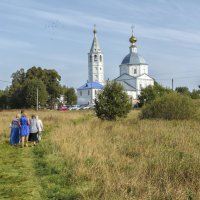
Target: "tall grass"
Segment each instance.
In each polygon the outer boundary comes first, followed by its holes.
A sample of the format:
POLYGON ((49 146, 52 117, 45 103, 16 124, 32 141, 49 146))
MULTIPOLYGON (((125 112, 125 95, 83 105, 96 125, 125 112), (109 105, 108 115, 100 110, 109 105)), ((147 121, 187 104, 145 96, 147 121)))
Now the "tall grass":
POLYGON ((92 113, 69 113, 63 121, 61 119, 59 128, 51 135, 51 140, 57 145, 58 151, 62 153, 65 159, 73 163, 75 177, 82 177, 85 183, 80 185, 79 191, 85 199, 180 199, 186 199, 190 196, 200 198, 200 182, 198 181, 200 177, 200 161, 199 157, 200 149, 199 123, 196 121, 182 121, 143 120, 141 121, 137 119, 137 112, 132 112, 126 120, 115 122, 107 122, 98 120, 92 113))
MULTIPOLYGON (((62 190, 68 189, 76 191, 75 199, 133 199, 142 200, 150 199, 154 200, 169 199, 177 200, 188 199, 200 199, 200 135, 199 122, 194 120, 177 121, 175 120, 168 121, 162 120, 138 120, 138 111, 133 111, 129 114, 127 119, 115 122, 100 121, 93 112, 84 111, 80 112, 40 112, 39 115, 43 121, 46 127, 53 127, 50 132, 46 141, 41 145, 45 146, 48 140, 52 154, 59 155, 57 160, 47 153, 42 155, 49 160, 47 167, 55 170, 57 174, 62 174, 66 184, 62 186, 62 190), (59 157, 63 159, 63 162, 59 161, 59 157)), ((6 132, 8 124, 8 118, 12 114, 8 112, 2 112, 4 122, 0 122, 2 128, 1 137, 8 135, 6 132)))

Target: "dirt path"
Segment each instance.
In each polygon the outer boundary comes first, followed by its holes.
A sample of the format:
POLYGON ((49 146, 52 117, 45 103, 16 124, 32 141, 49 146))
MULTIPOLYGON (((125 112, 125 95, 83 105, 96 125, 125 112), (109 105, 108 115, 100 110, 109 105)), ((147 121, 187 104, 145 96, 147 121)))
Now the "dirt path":
POLYGON ((45 199, 41 197, 42 189, 39 177, 36 176, 35 161, 35 157, 33 149, 38 147, 27 147, 23 148, 11 146, 7 143, 2 143, 4 144, 0 144, 0 199, 24 200, 36 200, 45 199))

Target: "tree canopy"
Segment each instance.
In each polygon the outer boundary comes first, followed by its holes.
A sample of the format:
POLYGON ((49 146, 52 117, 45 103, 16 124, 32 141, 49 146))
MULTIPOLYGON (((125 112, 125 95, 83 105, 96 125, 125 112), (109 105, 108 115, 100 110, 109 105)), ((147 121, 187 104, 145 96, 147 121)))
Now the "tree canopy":
POLYGON ((40 67, 37 67, 33 66, 33 67, 29 69, 26 71, 22 68, 19 70, 12 74, 11 79, 12 77, 12 83, 7 92, 7 105, 12 108, 31 107, 35 107, 36 103, 36 93, 38 87, 39 101, 40 105, 43 106, 47 104, 52 107, 53 107, 62 93, 62 87, 60 83, 61 77, 56 70, 52 69, 44 69, 40 67))
POLYGON ((108 82, 104 89, 99 93, 97 98, 95 101, 95 109, 97 117, 98 117, 103 120, 115 120, 119 118, 126 117, 128 113, 129 112, 130 112, 132 106, 129 98, 127 94, 124 90, 122 85, 121 84, 116 82, 117 81, 111 81, 113 82, 108 82))
POLYGON ((190 91, 189 91, 188 87, 176 87, 175 90, 176 92, 182 94, 190 96, 188 95, 190 95, 190 91))
POLYGON ((144 118, 149 119, 154 118, 171 120, 175 119, 177 120, 190 119, 194 117, 195 117, 196 112, 196 108, 192 100, 189 96, 185 95, 182 95, 176 92, 172 92, 170 93, 166 93, 162 96, 157 98, 150 103, 145 105, 142 109, 140 117, 146 119, 144 118))
POLYGON ((46 103, 48 98, 48 95, 45 84, 40 80, 36 79, 31 79, 33 80, 27 80, 26 84, 25 84, 23 89, 25 98, 25 103, 26 107, 30 107, 35 108, 37 103, 37 93, 38 95, 38 102, 40 106, 45 106, 46 103))
POLYGON ((146 87, 147 88, 142 89, 141 94, 139 97, 140 105, 141 106, 142 106, 146 103, 150 103, 158 97, 160 97, 164 95, 165 93, 169 93, 173 91, 172 90, 168 88, 166 88, 162 86, 157 83, 155 85, 146 87))
POLYGON ((63 88, 64 100, 66 104, 71 105, 78 103, 77 102, 77 96, 75 92, 74 88, 70 87, 70 88, 64 86, 63 88))

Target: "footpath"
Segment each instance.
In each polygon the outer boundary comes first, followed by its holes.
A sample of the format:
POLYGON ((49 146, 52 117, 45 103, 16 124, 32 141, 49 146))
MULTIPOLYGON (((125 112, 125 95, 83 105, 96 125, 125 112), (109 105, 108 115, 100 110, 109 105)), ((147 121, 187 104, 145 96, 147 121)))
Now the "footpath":
POLYGON ((24 200, 36 200, 45 199, 41 196, 42 194, 42 189, 39 177, 36 175, 35 162, 36 157, 33 151, 35 147, 28 147, 22 148, 9 145, 8 141, 3 141, 5 142, 0 144, 0 199, 24 200))
POLYGON ((48 127, 44 134, 42 141, 37 145, 33 147, 26 147, 22 148, 20 147, 10 146, 9 142, 7 137, 2 137, 2 140, 0 142, 0 200, 61 200, 84 199, 79 192, 79 187, 82 182, 82 179, 79 180, 74 174, 74 164, 62 158, 64 157, 56 150, 58 148, 53 144, 52 144, 48 136, 52 131, 54 130, 48 127))

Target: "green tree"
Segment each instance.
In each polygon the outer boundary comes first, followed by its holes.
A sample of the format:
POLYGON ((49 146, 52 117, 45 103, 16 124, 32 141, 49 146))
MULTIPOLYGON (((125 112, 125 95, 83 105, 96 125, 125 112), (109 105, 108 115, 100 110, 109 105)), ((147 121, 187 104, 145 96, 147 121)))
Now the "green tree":
POLYGON ((48 94, 48 101, 49 105, 53 107, 56 102, 57 104, 59 96, 62 94, 62 88, 60 84, 61 77, 57 72, 56 70, 52 69, 43 69, 40 67, 35 67, 35 66, 31 68, 27 71, 26 77, 27 75, 27 79, 33 79, 36 77, 41 80, 42 80, 46 87, 48 94))
POLYGON ((146 103, 150 103, 157 98, 160 97, 166 93, 168 93, 172 92, 171 89, 167 88, 166 88, 162 86, 157 83, 156 82, 154 86, 149 86, 143 89, 142 89, 140 97, 139 95, 140 106, 142 106, 146 103))
POLYGON ((182 94, 186 95, 190 95, 190 91, 189 91, 188 87, 176 87, 175 90, 176 92, 182 94))
POLYGON ((25 101, 24 98, 23 89, 23 85, 20 84, 16 82, 16 83, 11 85, 8 89, 8 103, 11 108, 20 108, 25 107, 24 102, 25 101))
POLYGON ((28 107, 35 108, 37 104, 37 88, 38 90, 38 102, 40 106, 45 106, 48 98, 48 95, 45 84, 40 80, 36 79, 31 79, 33 80, 27 80, 24 85, 23 89, 25 98, 25 102, 24 102, 27 108, 28 107))
POLYGON ((8 106, 8 95, 6 90, 0 90, 0 108, 3 109, 7 108, 8 106))
POLYGON ((193 90, 190 95, 192 99, 200 99, 200 90, 193 90))
POLYGON ((62 93, 62 88, 60 84, 61 76, 54 70, 44 70, 45 72, 45 78, 44 83, 45 83, 48 94, 48 102, 51 107, 53 107, 58 101, 58 99, 62 93))
POLYGON ((11 108, 18 108, 22 107, 24 103, 23 86, 23 85, 26 80, 26 74, 24 69, 22 67, 21 69, 16 71, 16 72, 11 75, 12 80, 12 84, 8 89, 8 93, 7 97, 8 103, 11 108))
POLYGON ((46 84, 45 81, 47 79, 46 74, 45 72, 47 71, 43 69, 40 67, 36 67, 34 66, 32 67, 31 68, 27 70, 26 75, 27 79, 33 79, 37 78, 41 80, 46 84))
POLYGON ((189 119, 194 117, 196 113, 196 109, 194 104, 191 98, 188 96, 173 92, 171 93, 165 94, 161 97, 156 98, 155 100, 150 103, 145 105, 142 109, 141 114, 141 118, 155 118, 171 120, 174 119, 178 120, 189 119))
POLYGON ((22 67, 21 69, 16 71, 16 72, 11 75, 12 80, 12 84, 13 86, 15 85, 19 86, 17 85, 21 85, 25 82, 26 78, 26 73, 24 69, 22 67))
MULTIPOLYGON (((56 102, 57 102, 59 97, 62 93, 62 89, 60 83, 61 77, 55 70, 43 69, 41 67, 37 67, 33 66, 33 67, 27 70, 27 72, 22 68, 16 72, 12 74, 12 84, 9 88, 8 99, 9 105, 13 108, 18 108, 32 105, 30 100, 29 99, 27 104, 27 98, 29 97, 26 97, 24 91, 27 87, 27 81, 38 79, 38 80, 42 81, 45 86, 45 88, 47 89, 43 90, 48 92, 48 104, 53 107, 56 102)), ((43 104, 43 101, 45 102, 47 100, 41 100, 41 104, 43 104)), ((45 95, 43 96, 46 96, 46 92, 44 93, 45 95)), ((31 90, 30 92, 27 93, 31 93, 31 90)))
POLYGON ((77 96, 75 92, 75 89, 71 87, 70 88, 66 87, 64 87, 64 98, 66 102, 66 104, 72 105, 77 103, 77 96))
POLYGON ((115 81, 111 82, 109 82, 105 87, 98 95, 97 99, 95 99, 95 110, 97 117, 98 117, 103 120, 115 120, 122 117, 126 117, 128 113, 129 112, 130 112, 132 106, 129 98, 127 94, 123 89, 123 86, 115 81))

